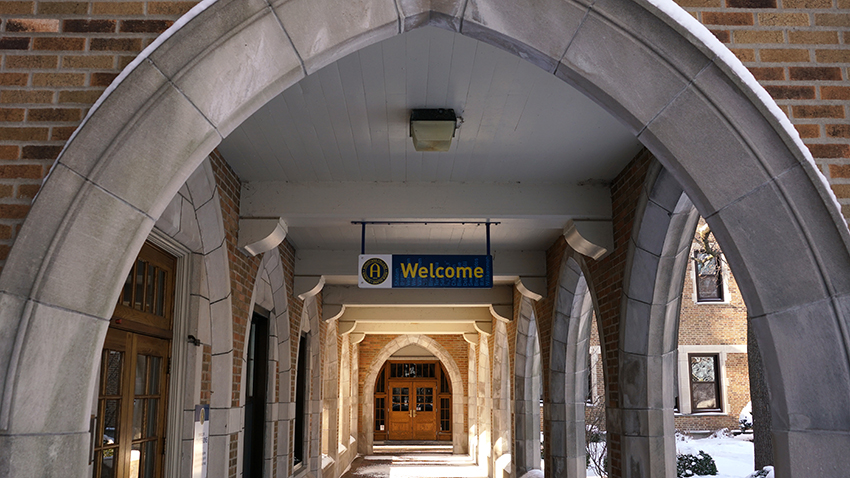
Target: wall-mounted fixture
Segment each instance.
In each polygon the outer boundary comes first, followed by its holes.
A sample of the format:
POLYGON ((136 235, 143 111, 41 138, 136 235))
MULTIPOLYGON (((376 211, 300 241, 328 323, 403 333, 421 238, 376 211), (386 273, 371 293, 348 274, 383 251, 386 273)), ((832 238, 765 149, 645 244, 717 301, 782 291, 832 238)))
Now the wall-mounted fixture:
POLYGON ((449 151, 457 124, 457 117, 453 109, 412 109, 410 120, 410 134, 413 139, 413 144, 416 151, 425 152, 442 152, 449 151))

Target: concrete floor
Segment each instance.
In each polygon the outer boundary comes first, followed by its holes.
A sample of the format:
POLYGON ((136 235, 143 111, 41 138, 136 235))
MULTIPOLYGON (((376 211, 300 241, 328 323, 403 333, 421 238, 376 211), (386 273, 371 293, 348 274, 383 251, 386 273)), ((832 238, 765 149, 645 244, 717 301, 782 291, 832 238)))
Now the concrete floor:
POLYGON ((477 466, 473 458, 468 455, 452 455, 452 446, 443 442, 407 444, 395 442, 391 444, 376 444, 373 448, 374 455, 357 457, 342 478, 422 478, 426 477, 459 478, 483 478, 487 476, 486 468, 477 466))

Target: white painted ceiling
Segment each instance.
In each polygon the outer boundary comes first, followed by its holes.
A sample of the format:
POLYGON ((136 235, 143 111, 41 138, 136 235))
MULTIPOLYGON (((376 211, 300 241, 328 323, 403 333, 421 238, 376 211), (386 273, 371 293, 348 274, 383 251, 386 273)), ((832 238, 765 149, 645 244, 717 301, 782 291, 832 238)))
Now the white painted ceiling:
MULTIPOLYGON (((606 185, 641 148, 635 137, 606 112, 559 79, 510 54, 468 37, 435 28, 424 28, 386 40, 352 54, 307 77, 265 105, 221 143, 219 150, 243 182, 259 184, 274 181, 268 190, 315 184, 327 189, 345 191, 325 202, 310 201, 309 214, 294 210, 274 194, 253 199, 253 209, 243 206, 243 215, 258 217, 283 216, 290 225, 288 238, 298 249, 360 250, 360 228, 349 221, 400 219, 390 206, 404 202, 404 187, 348 211, 352 191, 373 189, 389 184, 412 185, 470 185, 524 185, 526 189, 606 185), (408 124, 411 108, 453 108, 463 120, 448 153, 418 153, 413 150, 408 124), (268 207, 256 206, 268 201, 268 207)), ((464 212, 452 218, 451 205, 441 204, 441 215, 417 212, 404 219, 503 220, 503 225, 493 227, 493 247, 508 250, 538 250, 547 248, 560 233, 566 218, 583 216, 578 206, 540 204, 542 209, 553 210, 563 206, 564 212, 540 214, 530 211, 502 216, 484 205, 498 198, 465 197, 451 197, 464 212), (479 216, 476 209, 468 204, 481 204, 479 216)), ((376 226, 368 228, 367 249, 371 252, 483 252, 484 229, 480 226, 376 226)), ((603 219, 611 217, 591 207, 584 216, 603 219)))

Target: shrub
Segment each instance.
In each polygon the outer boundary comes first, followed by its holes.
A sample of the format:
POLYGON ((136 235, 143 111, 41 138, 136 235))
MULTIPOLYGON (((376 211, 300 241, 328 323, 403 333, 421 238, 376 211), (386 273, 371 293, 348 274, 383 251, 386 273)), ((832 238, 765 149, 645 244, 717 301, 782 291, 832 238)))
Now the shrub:
POLYGON ((712 457, 706 453, 700 450, 696 455, 684 454, 677 456, 677 477, 684 478, 700 475, 717 475, 718 471, 714 461, 712 457))
POLYGON ((758 470, 747 476, 746 478, 774 478, 774 471, 772 466, 765 466, 762 470, 758 470))
POLYGON ((746 432, 753 429, 752 403, 753 402, 748 402, 745 406, 740 413, 739 418, 739 425, 742 432, 746 432))
POLYGON ((607 478, 608 461, 607 452, 607 441, 604 429, 606 413, 604 399, 603 397, 598 397, 594 402, 592 406, 586 409, 586 457, 587 467, 601 478, 607 478))

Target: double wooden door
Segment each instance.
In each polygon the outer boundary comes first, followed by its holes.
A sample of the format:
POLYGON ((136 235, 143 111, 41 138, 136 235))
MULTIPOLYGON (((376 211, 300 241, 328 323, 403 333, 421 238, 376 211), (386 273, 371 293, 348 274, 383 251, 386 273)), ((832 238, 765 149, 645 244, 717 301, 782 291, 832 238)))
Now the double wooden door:
POLYGON ((135 333, 109 328, 105 342, 102 357, 94 449, 94 478, 128 477, 133 478, 157 478, 161 476, 164 443, 168 381, 167 367, 170 347, 169 341, 135 333))
POLYGON ((435 440, 437 435, 437 426, 435 400, 436 380, 390 380, 388 389, 390 402, 388 433, 388 440, 435 440))
POLYGON ((171 347, 175 259, 161 250, 145 243, 124 284, 107 333, 102 354, 92 441, 93 478, 158 478, 162 476, 165 444, 170 353, 171 347))

